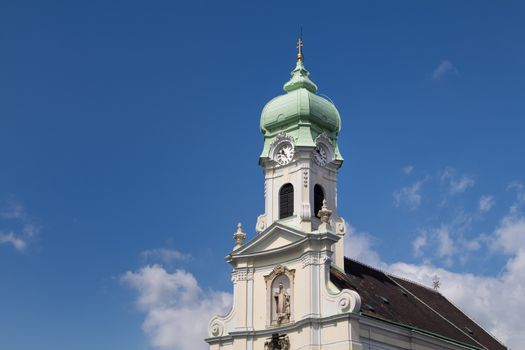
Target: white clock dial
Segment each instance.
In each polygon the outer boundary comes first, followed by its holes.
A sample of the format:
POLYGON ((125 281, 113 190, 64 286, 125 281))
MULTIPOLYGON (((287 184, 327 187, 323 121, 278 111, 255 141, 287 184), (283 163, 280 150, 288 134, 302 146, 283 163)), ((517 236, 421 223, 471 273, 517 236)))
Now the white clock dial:
POLYGON ((293 145, 289 143, 285 143, 277 150, 275 156, 275 160, 278 164, 283 165, 287 164, 288 163, 292 160, 294 154, 294 150, 293 145))
POLYGON ((316 163, 320 166, 324 166, 327 164, 328 158, 327 153, 322 147, 318 146, 317 146, 314 151, 313 154, 313 158, 316 163))

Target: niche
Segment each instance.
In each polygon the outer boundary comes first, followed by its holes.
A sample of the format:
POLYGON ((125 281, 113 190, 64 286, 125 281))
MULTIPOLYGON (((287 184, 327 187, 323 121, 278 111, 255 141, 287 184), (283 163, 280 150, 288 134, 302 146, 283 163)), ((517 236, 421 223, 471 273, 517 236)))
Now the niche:
POLYGON ((269 275, 265 276, 267 291, 267 325, 272 326, 278 326, 292 322, 293 322, 293 283, 295 270, 289 270, 281 265, 277 265, 269 275))

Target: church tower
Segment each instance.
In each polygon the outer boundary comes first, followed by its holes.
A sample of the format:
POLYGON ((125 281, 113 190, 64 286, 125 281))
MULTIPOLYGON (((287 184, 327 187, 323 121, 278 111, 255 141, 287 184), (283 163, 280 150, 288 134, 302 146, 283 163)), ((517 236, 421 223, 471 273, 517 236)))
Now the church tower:
POLYGON ((291 78, 284 86, 285 94, 268 101, 261 114, 260 127, 265 140, 259 162, 264 171, 264 190, 265 212, 257 218, 255 237, 248 242, 240 224, 234 235, 236 245, 226 259, 233 267, 232 278, 234 293, 233 307, 226 316, 216 316, 210 321, 208 342, 212 350, 225 349, 245 350, 258 349, 319 349, 330 343, 330 349, 362 349, 356 342, 359 324, 352 320, 360 306, 360 297, 354 290, 338 288, 330 282, 330 269, 344 270, 344 247, 345 221, 337 214, 337 176, 343 160, 337 145, 338 136, 341 129, 341 118, 333 102, 317 94, 317 88, 305 67, 301 39, 299 39, 296 67, 291 74, 291 78))
POLYGON ((337 176, 343 160, 338 148, 338 138, 341 127, 341 118, 332 101, 317 94, 317 87, 310 79, 304 64, 301 39, 299 40, 296 66, 284 87, 285 93, 268 102, 261 113, 260 127, 265 140, 259 162, 264 172, 264 191, 265 211, 257 219, 255 236, 248 241, 240 223, 233 236, 236 245, 226 259, 232 266, 233 306, 226 316, 213 316, 208 327, 210 350, 388 350, 486 349, 503 350, 508 349, 437 291, 344 257, 345 222, 337 213, 337 176))
MULTIPOLYGON (((291 72, 291 78, 284 86, 285 94, 277 97, 268 102, 262 111, 260 125, 264 138, 263 150, 258 163, 263 167, 265 176, 265 213, 258 217, 256 230, 259 234, 276 222, 298 228, 305 232, 315 232, 321 223, 319 213, 325 200, 326 207, 332 210, 330 222, 333 232, 342 238, 345 233, 345 221, 337 215, 337 174, 343 160, 337 145, 337 139, 341 126, 341 119, 337 110, 332 102, 316 94, 318 88, 309 78, 309 73, 303 65, 302 42, 299 38, 296 68, 291 72)), ((342 270, 344 256, 342 239, 334 247, 335 262, 342 270)))

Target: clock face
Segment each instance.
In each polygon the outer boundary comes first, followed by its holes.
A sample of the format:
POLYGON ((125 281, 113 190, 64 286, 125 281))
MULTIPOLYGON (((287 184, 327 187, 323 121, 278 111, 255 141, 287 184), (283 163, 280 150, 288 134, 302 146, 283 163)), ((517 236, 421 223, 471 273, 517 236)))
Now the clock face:
POLYGON ((278 164, 283 165, 287 164, 292 160, 294 153, 294 149, 292 144, 288 143, 285 143, 279 147, 275 154, 275 159, 274 159, 278 164))
POLYGON ((327 152, 322 147, 318 146, 317 145, 313 153, 313 158, 316 163, 320 166, 325 166, 327 163, 328 159, 327 152))

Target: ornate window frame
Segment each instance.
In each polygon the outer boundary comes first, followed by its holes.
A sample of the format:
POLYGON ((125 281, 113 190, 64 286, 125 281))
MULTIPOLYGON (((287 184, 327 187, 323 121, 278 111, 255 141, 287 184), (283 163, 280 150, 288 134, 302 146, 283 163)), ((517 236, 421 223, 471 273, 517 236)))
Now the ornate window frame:
POLYGON ((267 327, 272 327, 279 326, 283 324, 293 323, 294 309, 294 285, 295 269, 289 269, 282 265, 278 265, 273 268, 270 274, 264 276, 266 287, 267 300, 266 305, 266 323, 267 327), (273 313, 273 309, 274 297, 272 287, 272 285, 276 278, 283 275, 288 278, 290 284, 289 288, 290 304, 290 313, 289 320, 284 323, 280 323, 276 320, 272 319, 273 313))

